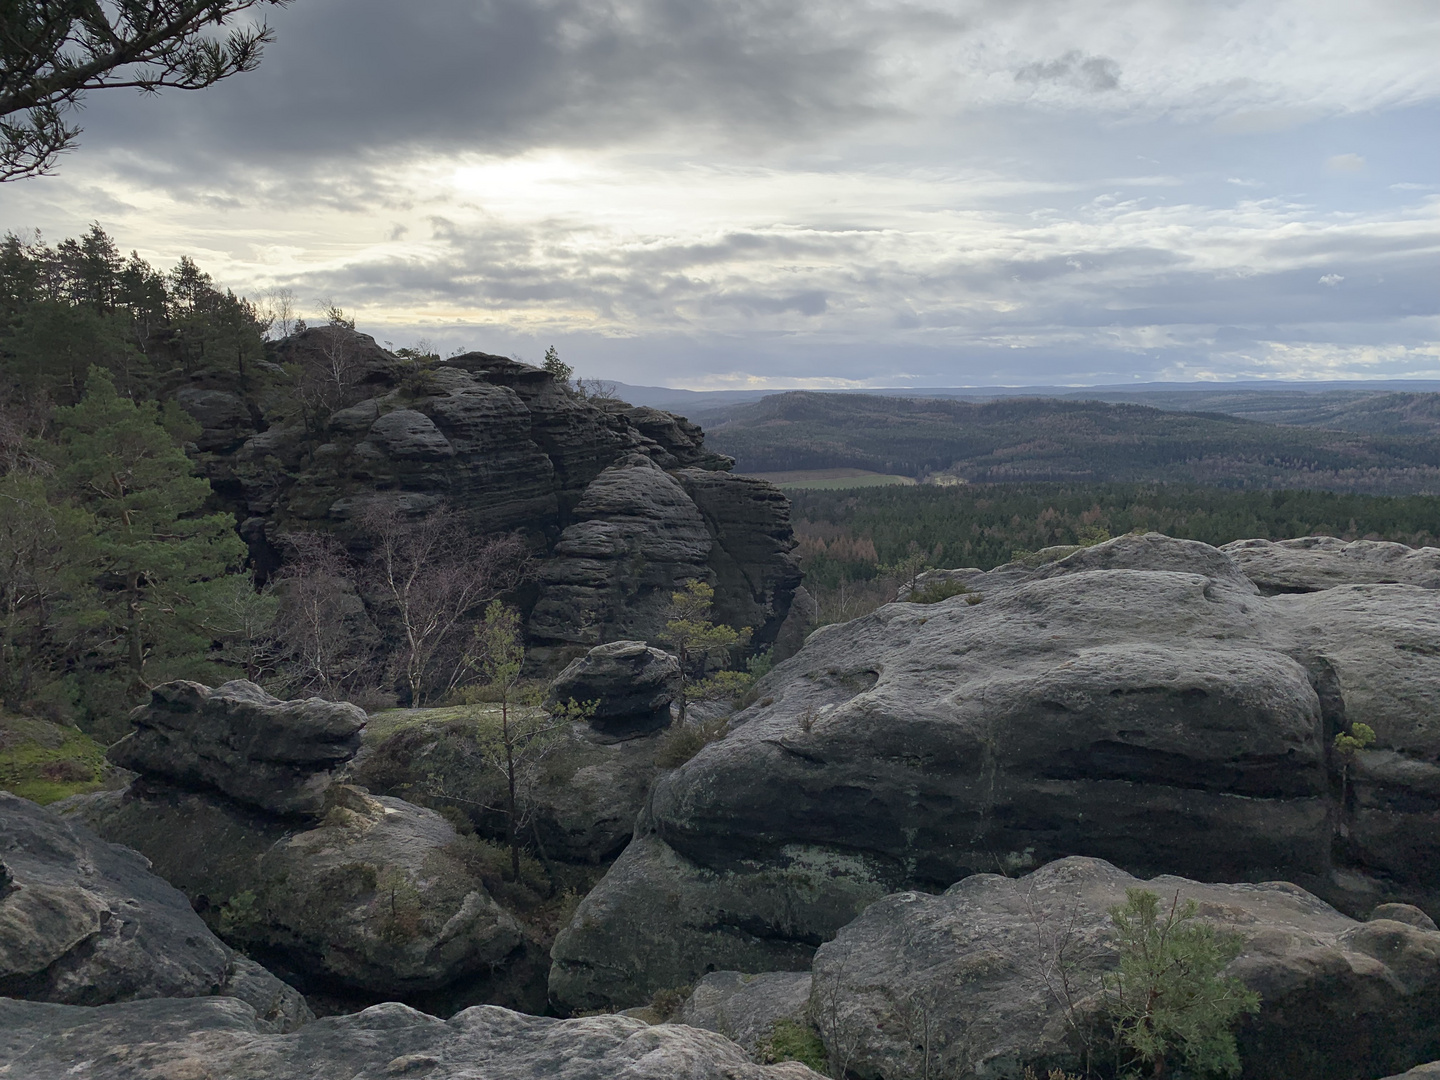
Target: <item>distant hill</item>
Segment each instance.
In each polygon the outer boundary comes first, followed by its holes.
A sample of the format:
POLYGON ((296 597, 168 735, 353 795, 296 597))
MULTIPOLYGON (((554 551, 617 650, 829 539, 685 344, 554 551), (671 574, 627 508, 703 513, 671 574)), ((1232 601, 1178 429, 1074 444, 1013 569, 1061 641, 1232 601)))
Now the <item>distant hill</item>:
MULTIPOLYGON (((1298 488, 1395 494, 1440 492, 1440 439, 1424 435, 1435 432, 1435 395, 1394 394, 1337 401, 1318 394, 1310 415, 1364 427, 1351 430, 1267 423, 1217 412, 1167 411, 1147 405, 1033 397, 978 402, 797 391, 693 415, 707 430, 707 446, 736 457, 740 472, 763 472, 850 467, 917 477, 944 471, 969 482, 1172 482, 1247 488, 1298 488)), ((1300 401, 1286 406, 1298 415, 1300 401)))

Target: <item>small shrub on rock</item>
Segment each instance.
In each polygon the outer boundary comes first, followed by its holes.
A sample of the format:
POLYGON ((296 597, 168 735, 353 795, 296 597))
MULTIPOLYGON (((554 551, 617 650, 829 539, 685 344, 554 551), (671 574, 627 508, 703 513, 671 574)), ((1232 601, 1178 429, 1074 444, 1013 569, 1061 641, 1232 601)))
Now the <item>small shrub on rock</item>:
POLYGON ((927 584, 912 590, 906 598, 909 603, 932 604, 957 596, 970 594, 971 590, 961 582, 953 580, 942 580, 927 584))
POLYGON ((817 1031, 812 1027, 789 1018, 783 1018, 776 1021, 767 1037, 757 1046, 757 1057, 761 1064, 773 1064, 788 1061, 797 1061, 823 1075, 828 1067, 828 1060, 824 1046, 817 1031))
POLYGON ((724 737, 728 724, 728 717, 722 716, 693 723, 677 722, 670 727, 662 737, 654 755, 655 764, 663 768, 677 768, 689 761, 707 745, 724 737))

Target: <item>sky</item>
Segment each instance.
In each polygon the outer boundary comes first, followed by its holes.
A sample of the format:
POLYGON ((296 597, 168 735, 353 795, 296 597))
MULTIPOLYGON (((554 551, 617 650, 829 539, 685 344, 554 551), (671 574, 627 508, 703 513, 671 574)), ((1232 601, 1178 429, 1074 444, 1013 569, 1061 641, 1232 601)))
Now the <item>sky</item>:
POLYGON ((126 249, 164 267, 189 254, 221 284, 254 298, 289 288, 306 314, 337 303, 380 342, 505 353, 536 363, 550 344, 584 376, 696 389, 1119 384, 1142 381, 1440 379, 1440 4, 1433 0, 948 0, 298 0, 263 13, 277 34, 259 70, 197 93, 92 93, 79 119, 86 131, 54 175, 0 185, 0 227, 57 241, 98 222, 126 249))

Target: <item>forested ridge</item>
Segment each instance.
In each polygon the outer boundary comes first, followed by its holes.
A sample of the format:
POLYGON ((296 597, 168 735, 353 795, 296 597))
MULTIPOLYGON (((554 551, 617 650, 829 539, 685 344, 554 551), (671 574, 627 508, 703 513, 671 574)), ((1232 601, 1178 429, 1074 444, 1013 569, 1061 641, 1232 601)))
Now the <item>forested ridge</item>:
POLYGON ((743 406, 697 414, 715 448, 736 457, 739 470, 755 472, 851 467, 917 477, 944 472, 973 483, 1044 481, 1105 483, 1159 481, 1238 488, 1305 488, 1391 494, 1440 492, 1440 440, 1419 435, 1383 435, 1275 425, 1220 414, 1165 411, 1139 405, 1019 397, 983 403, 792 391, 743 406))

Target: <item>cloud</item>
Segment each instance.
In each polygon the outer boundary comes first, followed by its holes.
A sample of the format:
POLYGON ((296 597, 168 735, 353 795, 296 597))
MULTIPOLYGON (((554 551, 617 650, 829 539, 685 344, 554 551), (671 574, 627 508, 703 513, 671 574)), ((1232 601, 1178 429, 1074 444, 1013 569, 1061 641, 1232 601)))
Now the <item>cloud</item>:
POLYGON ((1318 279, 1319 284, 1331 287, 1337 286, 1345 280, 1342 274, 1328 273, 1318 279))
POLYGON ((1059 58, 1044 62, 1034 62, 1024 65, 1015 72, 1015 81, 1021 83, 1034 83, 1051 82, 1064 83, 1082 90, 1101 92, 1116 89, 1119 85, 1120 67, 1113 59, 1097 56, 1085 56, 1077 50, 1070 50, 1059 58))
POLYGON ((1346 153, 1329 157, 1326 162, 1327 169, 1332 172, 1339 173, 1357 173, 1365 171, 1366 163, 1364 156, 1352 153, 1346 153))

